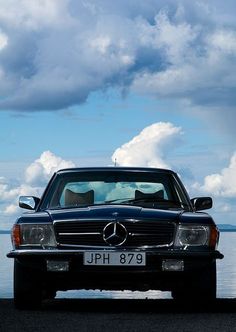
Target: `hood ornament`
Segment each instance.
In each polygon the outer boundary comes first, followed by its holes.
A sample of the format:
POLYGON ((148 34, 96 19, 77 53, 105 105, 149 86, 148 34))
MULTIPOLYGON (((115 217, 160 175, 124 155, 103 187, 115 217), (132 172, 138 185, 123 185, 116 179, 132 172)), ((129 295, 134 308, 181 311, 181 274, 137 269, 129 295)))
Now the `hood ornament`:
POLYGON ((103 240, 108 244, 111 246, 117 246, 121 245, 126 241, 128 234, 127 230, 126 230, 125 226, 118 222, 111 222, 104 227, 103 232, 103 240))

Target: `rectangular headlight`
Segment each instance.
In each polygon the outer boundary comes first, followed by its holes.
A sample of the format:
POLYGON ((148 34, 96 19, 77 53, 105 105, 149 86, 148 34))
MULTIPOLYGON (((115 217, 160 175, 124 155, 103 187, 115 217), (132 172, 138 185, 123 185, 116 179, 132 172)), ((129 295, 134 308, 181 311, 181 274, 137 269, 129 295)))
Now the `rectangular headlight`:
POLYGON ((56 242, 54 232, 52 225, 46 224, 22 224, 20 225, 16 225, 19 227, 20 243, 18 243, 18 247, 19 245, 26 246, 41 246, 54 247, 56 246, 56 242))
POLYGON ((177 230, 175 242, 175 246, 200 246, 209 245, 210 233, 210 226, 196 225, 179 225, 177 230))

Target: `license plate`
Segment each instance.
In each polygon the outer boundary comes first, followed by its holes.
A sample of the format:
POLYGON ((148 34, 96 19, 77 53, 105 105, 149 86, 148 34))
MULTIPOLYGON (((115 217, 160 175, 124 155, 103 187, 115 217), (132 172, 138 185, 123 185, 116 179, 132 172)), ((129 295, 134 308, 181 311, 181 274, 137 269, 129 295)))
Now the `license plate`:
POLYGON ((115 252, 99 251, 93 252, 95 251, 88 251, 84 253, 83 265, 108 266, 145 266, 146 264, 146 254, 144 253, 130 252, 115 252))

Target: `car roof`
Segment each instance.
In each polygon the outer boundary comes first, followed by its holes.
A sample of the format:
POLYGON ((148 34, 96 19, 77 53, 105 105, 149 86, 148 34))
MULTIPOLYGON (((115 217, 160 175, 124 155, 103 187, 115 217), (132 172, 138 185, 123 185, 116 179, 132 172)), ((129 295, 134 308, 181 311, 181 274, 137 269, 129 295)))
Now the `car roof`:
POLYGON ((57 171, 56 174, 66 173, 83 172, 98 172, 102 171, 111 172, 133 172, 160 173, 166 173, 177 174, 173 171, 168 169, 157 168, 147 167, 123 167, 109 166, 107 167, 79 167, 62 169, 57 171))

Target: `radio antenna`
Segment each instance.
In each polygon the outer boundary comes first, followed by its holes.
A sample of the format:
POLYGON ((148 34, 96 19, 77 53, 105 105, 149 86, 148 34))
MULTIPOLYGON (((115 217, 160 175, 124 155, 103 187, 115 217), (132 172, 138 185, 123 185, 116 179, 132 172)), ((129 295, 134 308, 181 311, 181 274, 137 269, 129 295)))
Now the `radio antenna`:
POLYGON ((114 166, 115 168, 117 165, 117 159, 115 157, 114 166))

